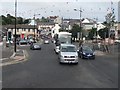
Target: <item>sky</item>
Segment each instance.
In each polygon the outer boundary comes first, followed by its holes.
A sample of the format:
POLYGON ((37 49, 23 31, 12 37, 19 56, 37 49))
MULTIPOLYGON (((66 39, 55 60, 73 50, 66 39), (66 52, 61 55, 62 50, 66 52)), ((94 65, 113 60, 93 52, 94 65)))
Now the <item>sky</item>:
MULTIPOLYGON (((74 11, 74 9, 80 10, 80 7, 82 11, 81 16, 83 18, 88 18, 92 19, 97 18, 99 22, 101 22, 105 21, 105 16, 110 10, 111 6, 111 2, 113 3, 112 6, 112 8, 114 8, 115 15, 116 17, 116 21, 118 21, 118 7, 119 9, 118 4, 118 0, 112 0, 114 1, 108 0, 102 0, 102 3, 101 0, 96 2, 95 0, 43 0, 28 0, 20 1, 22 0, 17 0, 17 16, 20 16, 26 18, 33 18, 34 14, 36 14, 36 18, 41 18, 42 16, 46 17, 51 16, 58 16, 69 19, 74 18, 74 19, 78 19, 80 18, 80 14, 79 11, 74 11), (38 15, 39 14, 41 15, 38 15)), ((1 2, 1 6, 0 15, 7 15, 8 13, 14 16, 15 6, 15 0, 4 0, 2 1, 1 2)))

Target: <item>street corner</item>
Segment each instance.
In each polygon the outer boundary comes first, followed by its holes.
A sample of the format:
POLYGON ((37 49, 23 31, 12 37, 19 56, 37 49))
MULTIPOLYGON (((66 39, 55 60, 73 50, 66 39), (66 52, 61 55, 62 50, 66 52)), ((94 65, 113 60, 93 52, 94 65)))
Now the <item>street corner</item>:
POLYGON ((17 50, 15 54, 14 52, 13 54, 10 58, 6 59, 3 61, 2 62, 0 65, 0 66, 4 66, 8 65, 15 64, 27 61, 28 60, 27 57, 28 59, 28 54, 26 50, 17 50))

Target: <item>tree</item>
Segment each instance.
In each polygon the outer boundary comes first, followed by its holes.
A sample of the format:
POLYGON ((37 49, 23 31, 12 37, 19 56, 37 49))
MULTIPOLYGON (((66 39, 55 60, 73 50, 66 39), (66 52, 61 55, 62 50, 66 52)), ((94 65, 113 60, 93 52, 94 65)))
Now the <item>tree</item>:
POLYGON ((109 32, 109 37, 113 39, 115 38, 115 32, 114 34, 110 34, 110 29, 113 25, 114 26, 115 21, 115 17, 114 10, 112 7, 111 10, 109 13, 107 13, 106 17, 105 15, 106 23, 106 24, 109 31, 108 34, 109 32))
POLYGON ((17 23, 19 24, 23 24, 23 18, 21 17, 17 17, 17 23))
POLYGON ((23 22, 23 24, 28 24, 29 23, 31 19, 25 19, 23 22))
POLYGON ((75 24, 74 23, 72 30, 71 29, 72 36, 74 39, 74 41, 76 37, 77 39, 77 33, 80 32, 80 28, 79 25, 75 24))
POLYGON ((98 32, 98 33, 101 38, 104 39, 109 37, 109 31, 107 27, 103 29, 100 29, 98 32))
POLYGON ((96 32, 97 29, 95 28, 91 28, 93 29, 89 32, 88 37, 89 39, 93 40, 94 36, 95 36, 96 32))
POLYGON ((43 17, 41 18, 41 22, 49 22, 49 20, 47 18, 43 17))

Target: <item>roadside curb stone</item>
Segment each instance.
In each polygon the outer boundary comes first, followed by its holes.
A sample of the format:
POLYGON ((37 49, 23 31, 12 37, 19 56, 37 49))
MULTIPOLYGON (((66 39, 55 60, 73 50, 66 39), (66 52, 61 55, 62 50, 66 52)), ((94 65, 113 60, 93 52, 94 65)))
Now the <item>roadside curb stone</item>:
POLYGON ((4 60, 0 65, 0 66, 4 66, 18 63, 25 61, 26 61, 27 55, 26 56, 27 52, 24 50, 22 50, 22 56, 21 54, 20 56, 21 53, 17 52, 13 54, 10 58, 6 59, 6 61, 4 60))

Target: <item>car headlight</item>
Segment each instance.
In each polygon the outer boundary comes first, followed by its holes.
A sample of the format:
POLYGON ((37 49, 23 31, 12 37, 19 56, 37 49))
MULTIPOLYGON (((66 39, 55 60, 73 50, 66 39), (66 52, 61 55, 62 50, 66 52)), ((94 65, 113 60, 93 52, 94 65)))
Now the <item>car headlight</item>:
POLYGON ((93 55, 95 55, 95 52, 93 52, 93 55))
POLYGON ((83 52, 84 56, 86 53, 83 52))

